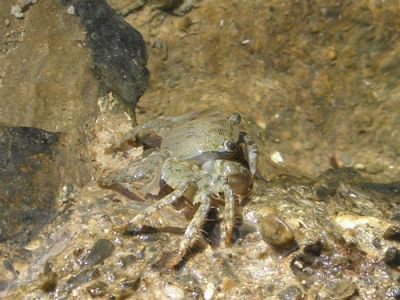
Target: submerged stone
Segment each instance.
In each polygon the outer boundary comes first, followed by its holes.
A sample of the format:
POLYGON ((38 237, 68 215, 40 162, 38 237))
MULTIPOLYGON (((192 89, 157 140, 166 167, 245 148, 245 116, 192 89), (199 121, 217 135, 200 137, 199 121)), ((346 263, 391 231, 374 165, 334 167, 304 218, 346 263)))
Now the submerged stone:
POLYGON ((100 263, 107 258, 114 252, 115 248, 115 247, 112 242, 106 239, 101 239, 97 241, 96 242, 93 247, 89 250, 88 254, 83 257, 80 261, 81 266, 84 267, 90 267, 100 263))
POLYGON ((395 241, 400 242, 400 227, 396 226, 390 226, 385 232, 383 235, 383 237, 387 240, 391 240, 395 241))
POLYGON ((395 247, 389 247, 386 252, 385 255, 384 260, 385 262, 389 267, 396 268, 400 266, 400 250, 395 247))

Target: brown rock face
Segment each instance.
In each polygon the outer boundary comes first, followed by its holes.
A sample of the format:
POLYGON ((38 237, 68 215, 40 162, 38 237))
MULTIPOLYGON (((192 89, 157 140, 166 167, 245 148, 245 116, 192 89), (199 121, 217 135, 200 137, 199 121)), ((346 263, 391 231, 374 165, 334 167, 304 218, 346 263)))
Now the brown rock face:
MULTIPOLYGON (((67 13, 65 8, 53 1, 41 1, 30 7, 23 20, 11 19, 11 24, 6 32, 11 32, 22 25, 22 33, 20 39, 13 48, 9 48, 5 56, 0 56, 0 61, 2 76, 2 87, 0 91, 0 122, 12 126, 28 126, 37 127, 52 131, 64 131, 81 126, 93 124, 97 109, 98 83, 91 70, 92 62, 90 50, 83 46, 85 36, 77 18, 67 13)), ((2 1, 0 10, 9 12, 12 1, 2 1)))

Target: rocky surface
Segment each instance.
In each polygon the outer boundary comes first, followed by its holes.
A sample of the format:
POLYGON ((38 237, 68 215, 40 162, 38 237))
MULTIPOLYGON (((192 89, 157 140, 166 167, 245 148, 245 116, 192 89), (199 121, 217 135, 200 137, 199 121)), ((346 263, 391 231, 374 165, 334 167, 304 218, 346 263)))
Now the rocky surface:
POLYGON ((111 91, 125 104, 126 110, 136 123, 134 111, 138 100, 143 94, 147 86, 149 75, 146 65, 147 61, 147 57, 143 39, 140 33, 127 23, 112 10, 105 0, 63 0, 59 1, 68 8, 69 13, 76 14, 79 18, 86 31, 86 41, 92 53, 94 68, 104 84, 106 88, 106 92, 111 91))
POLYGON ((194 8, 182 18, 155 13, 149 5, 127 16, 126 20, 140 30, 148 44, 149 68, 153 74, 150 80, 151 89, 145 94, 140 105, 143 113, 139 121, 156 116, 162 112, 167 115, 180 114, 193 109, 203 108, 214 105, 229 110, 237 110, 248 115, 255 121, 266 146, 264 156, 268 162, 274 153, 279 153, 283 160, 283 166, 293 170, 297 168, 302 172, 315 177, 331 166, 353 167, 369 178, 382 181, 395 181, 400 177, 399 148, 400 139, 397 109, 399 104, 399 67, 398 60, 399 46, 395 39, 399 34, 399 20, 396 16, 400 9, 397 2, 345 1, 245 1, 205 1, 193 1, 194 8))
POLYGON ((50 131, 66 131, 80 127, 89 127, 93 125, 96 116, 99 85, 92 71, 91 54, 89 49, 83 46, 85 35, 76 17, 68 14, 64 8, 53 1, 40 1, 28 9, 24 15, 24 19, 17 19, 10 15, 11 1, 1 1, 1 8, 2 20, 9 19, 9 25, 1 24, 3 54, 0 58, 1 79, 0 100, 1 109, 0 114, 0 122, 9 126, 27 126, 40 128, 50 131))
MULTIPOLYGON (((242 113, 245 130, 255 137, 260 149, 260 171, 267 180, 257 179, 251 196, 243 207, 238 207, 234 243, 230 248, 221 243, 221 218, 218 207, 210 212, 203 237, 181 265, 174 269, 167 268, 168 260, 177 249, 194 208, 184 203, 153 215, 144 228, 124 235, 113 229, 132 218, 157 199, 142 194, 101 189, 94 179, 144 154, 140 147, 112 154, 103 151, 129 129, 131 123, 121 114, 116 114, 117 101, 111 95, 99 98, 90 63, 80 58, 76 73, 65 73, 72 79, 61 78, 60 91, 53 106, 41 104, 46 95, 52 95, 57 62, 63 71, 65 51, 55 59, 48 77, 43 77, 43 84, 49 83, 49 88, 36 97, 38 76, 22 77, 34 70, 42 76, 48 74, 38 67, 50 63, 50 58, 37 65, 35 55, 19 47, 37 35, 47 42, 49 37, 42 35, 60 28, 77 28, 79 44, 86 45, 79 18, 68 13, 69 6, 62 7, 63 14, 51 22, 63 20, 65 27, 50 26, 49 31, 38 29, 30 31, 24 24, 39 22, 31 17, 47 8, 57 9, 55 3, 43 0, 22 10, 24 19, 15 20, 8 9, 0 9, 0 15, 9 21, 0 26, 2 78, 0 122, 41 127, 48 130, 79 127, 83 135, 68 131, 68 141, 80 158, 63 171, 82 177, 81 185, 66 182, 56 202, 56 212, 51 223, 45 226, 37 237, 22 247, 1 243, 0 297, 35 299, 49 298, 214 299, 395 299, 400 297, 399 278, 400 176, 398 121, 399 76, 398 43, 400 6, 395 2, 357 1, 212 1, 109 1, 141 33, 147 45, 151 75, 149 87, 137 106, 138 123, 162 115, 174 115, 211 106, 242 113), (13 68, 26 56, 25 69, 13 68), (68 90, 77 94, 73 98, 63 88, 76 84, 68 90), (174 13, 185 4, 190 4, 190 9, 174 13), (91 170, 83 174, 77 167, 91 170), (176 5, 172 12, 167 5, 176 5)), ((54 49, 44 42, 45 48, 37 53, 60 50, 60 43, 54 49)), ((90 58, 90 50, 82 46, 83 57, 90 58)))
POLYGON ((54 161, 57 154, 57 146, 60 142, 60 135, 26 127, 13 128, 5 127, 0 127, 0 167, 0 242, 9 240, 22 245, 30 241, 54 215, 56 210, 56 198, 58 194, 59 185, 61 184, 54 161))

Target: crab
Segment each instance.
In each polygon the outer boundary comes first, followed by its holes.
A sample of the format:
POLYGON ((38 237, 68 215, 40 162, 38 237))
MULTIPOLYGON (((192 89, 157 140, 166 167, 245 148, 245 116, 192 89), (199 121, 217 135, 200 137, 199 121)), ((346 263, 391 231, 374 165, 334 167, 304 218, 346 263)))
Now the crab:
POLYGON ((173 191, 137 215, 129 222, 118 228, 127 230, 135 226, 141 226, 151 214, 174 202, 183 197, 189 200, 198 207, 183 236, 177 255, 171 262, 171 266, 178 264, 198 239, 207 216, 214 202, 220 200, 225 200, 224 218, 224 239, 227 246, 231 245, 235 212, 236 200, 240 202, 250 194, 257 168, 257 146, 251 137, 246 133, 240 131, 241 116, 237 113, 227 114, 217 111, 206 110, 175 117, 160 117, 135 128, 109 149, 108 152, 122 151, 130 145, 142 145, 152 151, 149 155, 138 162, 133 162, 120 169, 114 170, 107 176, 99 181, 101 186, 110 188, 117 184, 134 184, 141 182, 141 191, 154 195, 159 195, 163 183, 168 185, 173 191))

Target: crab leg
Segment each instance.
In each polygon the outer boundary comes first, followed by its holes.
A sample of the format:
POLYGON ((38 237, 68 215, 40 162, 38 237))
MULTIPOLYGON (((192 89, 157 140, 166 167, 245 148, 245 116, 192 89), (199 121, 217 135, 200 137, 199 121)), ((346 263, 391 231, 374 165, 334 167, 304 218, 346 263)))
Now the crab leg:
POLYGON ((240 134, 239 143, 243 143, 245 146, 245 151, 246 159, 248 162, 250 171, 252 175, 256 175, 255 174, 257 170, 257 165, 258 149, 256 144, 252 137, 248 135, 248 134, 244 132, 240 132, 240 134))
POLYGON ((132 225, 139 224, 143 223, 147 217, 166 206, 171 204, 178 200, 186 191, 189 185, 187 182, 183 184, 178 188, 171 193, 166 196, 144 210, 143 213, 137 215, 129 222, 116 228, 119 231, 124 231, 130 228, 132 225))
POLYGON ((211 201, 210 196, 206 195, 202 197, 201 204, 197 210, 193 218, 188 226, 186 230, 183 238, 180 244, 178 253, 171 262, 170 265, 172 267, 176 266, 180 262, 182 258, 186 253, 187 249, 189 249, 197 240, 200 233, 202 227, 206 220, 206 218, 211 206, 211 201))
POLYGON ((161 175, 161 166, 166 157, 161 153, 152 153, 146 158, 141 162, 133 161, 123 168, 112 172, 107 176, 99 180, 98 183, 101 187, 110 188, 115 184, 126 183, 131 184, 138 181, 144 180, 148 181, 143 188, 144 191, 153 195, 157 195, 160 189, 160 185, 159 183, 161 175))
POLYGON ((225 227, 225 245, 230 246, 232 241, 232 235, 235 217, 235 201, 232 189, 230 187, 228 184, 224 184, 223 187, 225 199, 224 221, 225 227))

